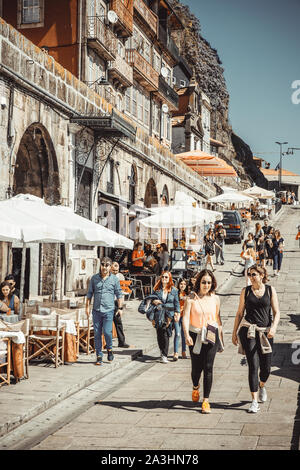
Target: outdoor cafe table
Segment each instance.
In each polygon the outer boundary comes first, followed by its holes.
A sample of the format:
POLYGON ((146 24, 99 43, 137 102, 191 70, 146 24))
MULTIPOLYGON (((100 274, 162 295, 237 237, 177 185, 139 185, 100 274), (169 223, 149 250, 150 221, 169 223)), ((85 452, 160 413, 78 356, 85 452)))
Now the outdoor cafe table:
POLYGON ((6 315, 8 314, 2 313, 0 315, 0 319, 4 320, 5 322, 12 323, 16 323, 20 320, 19 319, 18 315, 14 314, 6 315))
POLYGON ((142 281, 143 288, 147 287, 147 285, 151 287, 151 294, 153 290, 153 281, 155 280, 156 274, 148 272, 146 272, 140 271, 142 272, 129 273, 128 276, 142 281), (150 280, 150 284, 144 284, 145 279, 149 279, 150 280))
POLYGON ((11 338, 12 344, 11 352, 12 362, 12 369, 14 377, 17 381, 24 377, 24 371, 23 350, 25 342, 25 337, 22 331, 6 331, 1 329, 1 323, 0 326, 0 345, 1 343, 1 338, 11 338))
MULTIPOLYGON (((74 319, 69 319, 59 318, 59 326, 64 328, 64 342, 65 346, 64 351, 64 362, 72 363, 77 361, 76 340, 77 331, 74 319)), ((54 329, 47 327, 34 327, 34 333, 40 335, 44 335, 48 336, 54 334, 54 329)), ((60 316, 63 314, 68 314, 72 309, 65 309, 62 314, 62 309, 58 309, 53 308, 51 313, 55 313, 57 310, 61 311, 57 312, 60 316)), ((71 311, 74 312, 74 310, 71 311)))

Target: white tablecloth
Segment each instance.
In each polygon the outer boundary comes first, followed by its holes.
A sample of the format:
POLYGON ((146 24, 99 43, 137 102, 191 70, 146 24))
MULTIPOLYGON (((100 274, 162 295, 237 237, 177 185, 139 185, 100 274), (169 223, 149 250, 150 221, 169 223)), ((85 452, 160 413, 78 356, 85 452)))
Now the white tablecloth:
POLYGON ((10 337, 14 343, 19 344, 24 344, 25 342, 25 337, 23 333, 24 332, 18 331, 17 332, 11 331, 6 331, 0 330, 0 341, 2 337, 3 338, 10 337))

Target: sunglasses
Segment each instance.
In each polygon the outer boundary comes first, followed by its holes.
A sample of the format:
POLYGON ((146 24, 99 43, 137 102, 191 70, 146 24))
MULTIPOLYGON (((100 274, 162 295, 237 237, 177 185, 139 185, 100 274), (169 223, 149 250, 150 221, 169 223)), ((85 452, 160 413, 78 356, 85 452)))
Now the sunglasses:
POLYGON ((110 267, 111 265, 112 264, 105 263, 101 263, 101 266, 106 267, 110 267))
POLYGON ((162 276, 162 278, 167 279, 169 279, 169 276, 162 276))
POLYGON ((247 273, 248 277, 255 277, 259 274, 256 273, 247 273))
POLYGON ((201 284, 208 284, 209 285, 213 283, 210 281, 201 281, 201 284))

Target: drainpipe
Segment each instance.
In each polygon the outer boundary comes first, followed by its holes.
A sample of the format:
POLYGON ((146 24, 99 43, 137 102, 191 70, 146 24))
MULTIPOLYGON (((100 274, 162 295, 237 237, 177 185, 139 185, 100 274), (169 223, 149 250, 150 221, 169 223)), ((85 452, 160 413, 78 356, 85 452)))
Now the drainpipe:
POLYGON ((82 46, 82 1, 84 0, 80 0, 79 9, 79 47, 78 66, 78 79, 81 80, 81 62, 82 50, 81 52, 82 46))

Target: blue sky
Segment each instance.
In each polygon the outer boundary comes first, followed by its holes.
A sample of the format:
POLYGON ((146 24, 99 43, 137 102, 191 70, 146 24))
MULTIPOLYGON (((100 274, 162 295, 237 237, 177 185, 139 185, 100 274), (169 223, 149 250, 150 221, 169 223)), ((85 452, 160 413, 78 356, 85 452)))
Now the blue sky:
MULTIPOLYGON (((271 167, 275 167, 279 161, 279 146, 274 143, 288 141, 288 146, 283 146, 283 152, 289 147, 300 147, 300 30, 299 26, 300 14, 300 0, 181 0, 200 21, 202 36, 209 41, 212 47, 216 48, 223 64, 225 81, 230 95, 229 116, 233 129, 250 147, 254 155, 260 156, 271 163, 271 167), (299 81, 295 90, 291 87, 295 81, 299 81), (292 95, 297 104, 292 103, 292 95)), ((291 155, 283 157, 283 168, 300 174, 300 150, 291 155)))

